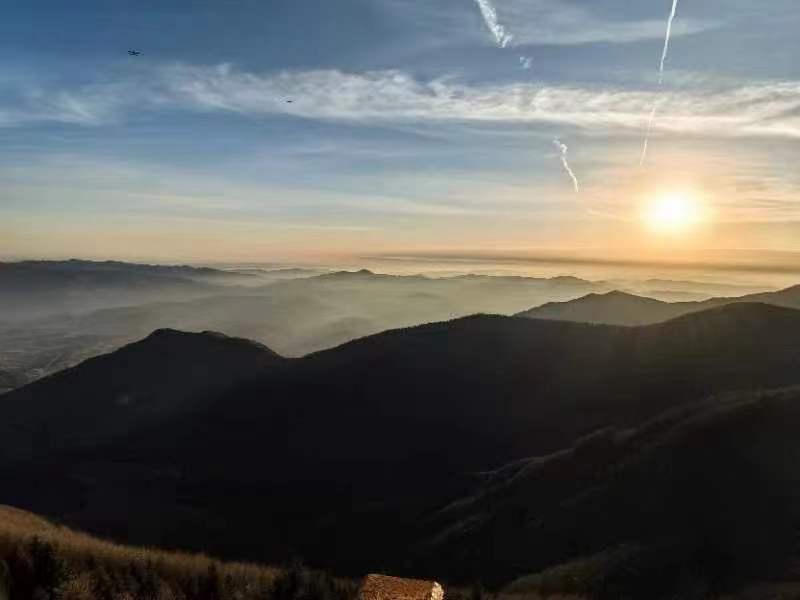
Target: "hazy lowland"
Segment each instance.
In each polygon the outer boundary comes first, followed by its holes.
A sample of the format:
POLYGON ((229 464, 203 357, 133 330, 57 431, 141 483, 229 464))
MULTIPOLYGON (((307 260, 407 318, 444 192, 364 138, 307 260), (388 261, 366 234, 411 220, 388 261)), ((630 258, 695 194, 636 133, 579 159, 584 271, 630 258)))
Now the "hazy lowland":
POLYGON ((510 315, 549 303, 573 300, 592 293, 604 293, 619 289, 665 301, 703 301, 715 296, 738 296, 770 287, 757 283, 729 285, 716 282, 680 281, 651 278, 636 280, 591 280, 570 276, 478 275, 435 272, 431 274, 380 274, 366 270, 337 270, 328 268, 254 267, 205 268, 148 266, 116 262, 43 261, 0 264, 0 385, 0 390, 14 388, 141 338, 162 327, 200 332, 209 330, 260 341, 284 356, 301 356, 380 331, 481 313, 510 315))
POLYGON ((63 598, 350 599, 362 574, 375 571, 441 580, 454 596, 487 592, 525 598, 793 598, 800 592, 800 486, 796 468, 800 457, 800 300, 797 288, 659 278, 622 279, 448 273, 411 275, 317 268, 196 268, 72 261, 2 264, 0 371, 7 394, 0 396, 0 502, 20 508, 0 510, 0 558, 12 573, 14 598, 63 598), (33 514, 124 544, 207 554, 216 559, 117 546, 56 526, 33 514), (288 567, 301 556, 309 568, 288 567), (276 566, 255 567, 215 559, 276 566))

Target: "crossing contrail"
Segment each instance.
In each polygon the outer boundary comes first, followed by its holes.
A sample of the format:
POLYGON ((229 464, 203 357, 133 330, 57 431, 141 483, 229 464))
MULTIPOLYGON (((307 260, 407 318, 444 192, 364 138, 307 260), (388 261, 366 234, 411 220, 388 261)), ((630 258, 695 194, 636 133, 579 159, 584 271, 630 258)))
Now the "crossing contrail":
MULTIPOLYGON (((659 67, 659 86, 663 85, 665 67, 669 52, 673 24, 676 17, 679 0, 673 0, 671 11, 668 19, 664 45, 659 67)), ((646 160, 650 138, 658 109, 659 101, 658 98, 653 107, 648 123, 647 130, 640 161, 640 166, 643 166, 646 160)))
POLYGON ((565 171, 569 175, 572 180, 576 193, 580 193, 580 185, 576 176, 570 167, 567 156, 568 150, 568 146, 562 142, 558 137, 553 140, 554 145, 558 148, 560 154, 560 158, 565 171))
POLYGON ((496 42, 501 48, 505 48, 513 40, 513 36, 507 32, 504 26, 499 24, 496 10, 489 0, 475 0, 482 14, 484 20, 487 26, 495 38, 496 42))
POLYGON ((657 99, 650 114, 650 115, 647 127, 647 130, 644 142, 641 156, 640 161, 640 166, 643 166, 646 160, 652 128, 657 114, 658 106, 658 101, 657 99))

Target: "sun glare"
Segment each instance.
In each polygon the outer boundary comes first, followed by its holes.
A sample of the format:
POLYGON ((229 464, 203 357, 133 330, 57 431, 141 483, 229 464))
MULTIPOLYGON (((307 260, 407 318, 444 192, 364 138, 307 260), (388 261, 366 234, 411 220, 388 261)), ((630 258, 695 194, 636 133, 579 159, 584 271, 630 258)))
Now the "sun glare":
POLYGON ((673 193, 660 196, 652 200, 645 208, 643 217, 647 225, 653 230, 665 233, 680 233, 688 230, 698 223, 701 217, 701 209, 699 200, 693 195, 686 193, 673 193))

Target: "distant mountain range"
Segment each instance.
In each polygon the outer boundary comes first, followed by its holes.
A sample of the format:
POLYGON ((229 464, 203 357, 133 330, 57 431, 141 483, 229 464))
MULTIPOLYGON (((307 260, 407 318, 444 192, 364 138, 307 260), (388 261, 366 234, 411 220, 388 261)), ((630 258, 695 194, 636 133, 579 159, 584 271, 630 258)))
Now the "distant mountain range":
POLYGON ((109 260, 105 261, 94 261, 74 259, 57 261, 33 260, 10 263, 1 263, 3 270, 10 269, 15 271, 19 274, 28 274, 29 278, 34 279, 33 274, 38 272, 52 276, 61 274, 74 273, 81 275, 107 273, 111 274, 128 273, 139 273, 153 276, 194 278, 205 277, 213 279, 231 277, 233 272, 204 267, 198 267, 186 265, 157 265, 133 263, 109 260))
POLYGON ((112 261, 100 262, 70 260, 66 261, 30 261, 11 263, 0 263, 0 322, 14 322, 60 314, 85 313, 94 309, 112 306, 124 306, 158 300, 191 298, 209 294, 217 284, 230 283, 244 276, 213 269, 182 266, 163 266, 131 264, 112 261))
POLYGON ((695 558, 722 561, 708 575, 715 578, 723 567, 747 562, 747 577, 763 576, 762 556, 745 561, 746 546, 784 528, 764 558, 781 570, 794 551, 783 544, 795 527, 794 514, 784 514, 795 489, 782 465, 795 464, 797 415, 791 395, 763 396, 759 390, 800 384, 800 311, 762 304, 742 303, 699 312, 646 327, 620 327, 493 316, 479 316, 381 333, 299 359, 285 359, 258 345, 208 334, 157 333, 136 344, 0 397, 0 477, 15 484, 0 489, 0 501, 59 517, 68 523, 133 543, 197 549, 227 557, 275 561, 296 555, 347 574, 379 569, 499 584, 607 552, 633 556, 637 573, 648 573, 648 556, 669 557, 674 577, 695 558), (733 526, 744 513, 753 517, 739 535, 733 526), (736 391, 736 401, 718 396, 736 391))
POLYGON ((561 302, 552 302, 521 312, 518 316, 535 319, 561 320, 625 326, 653 324, 695 312, 736 303, 762 303, 791 308, 800 309, 800 286, 794 286, 783 290, 726 298, 714 298, 699 302, 666 302, 618 291, 603 293, 593 293, 577 299, 561 302))

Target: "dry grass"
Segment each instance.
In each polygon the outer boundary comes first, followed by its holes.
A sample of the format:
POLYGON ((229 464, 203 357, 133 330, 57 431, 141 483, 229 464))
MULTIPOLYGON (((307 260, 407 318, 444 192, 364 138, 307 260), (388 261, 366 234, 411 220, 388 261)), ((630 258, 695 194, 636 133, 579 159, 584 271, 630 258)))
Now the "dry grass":
POLYGON ((355 597, 356 585, 354 581, 333 579, 329 575, 295 566, 287 570, 254 564, 223 562, 204 555, 119 545, 55 524, 35 515, 10 507, 0 506, 0 559, 9 565, 12 578, 12 600, 191 600, 350 600, 355 597))
POLYGON ((155 566, 157 571, 174 577, 191 576, 200 573, 206 573, 214 567, 222 577, 230 577, 237 581, 245 581, 262 588, 270 585, 284 570, 259 565, 243 563, 225 563, 204 555, 167 551, 149 548, 124 546, 104 540, 52 523, 41 517, 12 507, 0 506, 0 558, 8 558, 22 545, 36 538, 53 546, 59 556, 69 562, 81 563, 95 561, 113 570, 117 568, 127 568, 134 564, 155 566))

